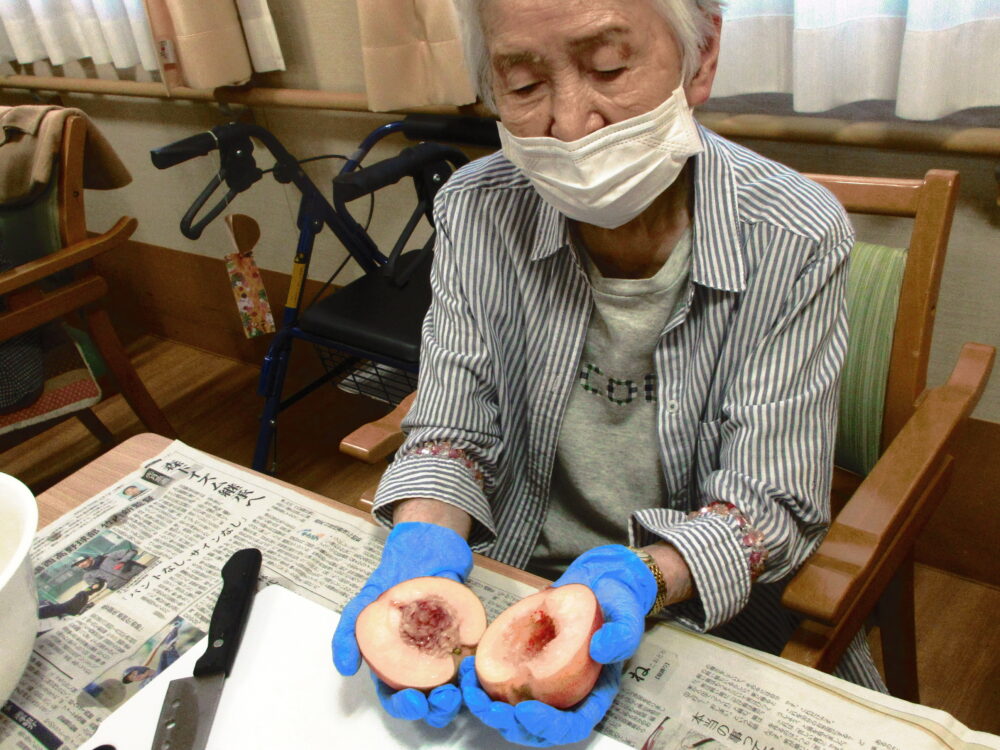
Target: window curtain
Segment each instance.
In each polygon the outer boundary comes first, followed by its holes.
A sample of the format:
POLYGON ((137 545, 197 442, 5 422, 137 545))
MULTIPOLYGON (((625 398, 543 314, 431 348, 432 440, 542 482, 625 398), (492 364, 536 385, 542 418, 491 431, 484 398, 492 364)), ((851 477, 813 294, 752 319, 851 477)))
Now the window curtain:
POLYGON ((110 64, 119 69, 141 68, 151 72, 165 72, 161 66, 173 68, 181 77, 170 83, 207 88, 245 81, 254 69, 258 72, 284 70, 284 61, 266 0, 0 0, 0 62, 32 63, 45 60, 56 66, 88 57, 96 64, 110 64), (150 18, 165 19, 170 33, 151 28, 150 18))
POLYGON ((97 64, 112 63, 115 67, 124 69, 139 66, 150 71, 157 71, 157 61, 142 0, 0 0, 0 61, 27 64, 48 59, 54 66, 89 57, 97 64))
POLYGON ((451 0, 357 0, 366 92, 370 110, 381 111, 427 105, 459 105, 475 102, 475 93, 466 69, 455 10, 451 0))
POLYGON ((809 113, 826 111, 848 103, 872 100, 893 100, 897 117, 915 120, 933 120, 972 107, 1000 106, 1000 0, 729 0, 724 16, 719 67, 713 93, 717 97, 762 93, 791 94, 795 111, 809 113))

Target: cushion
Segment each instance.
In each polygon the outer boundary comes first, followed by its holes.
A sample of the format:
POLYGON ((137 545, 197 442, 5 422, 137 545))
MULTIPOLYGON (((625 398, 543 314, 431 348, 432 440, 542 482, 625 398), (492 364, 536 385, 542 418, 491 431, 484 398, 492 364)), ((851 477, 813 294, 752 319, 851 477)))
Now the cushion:
POLYGON ((886 386, 892 347, 894 329, 906 257, 905 249, 858 242, 852 250, 847 285, 847 310, 849 326, 848 350, 842 371, 835 464, 861 475, 866 475, 879 458, 886 386))
MULTIPOLYGON (((62 248, 58 229, 57 193, 54 182, 47 186, 34 202, 17 206, 0 206, 0 273, 54 252, 62 248)), ((30 331, 10 340, 0 341, 0 413, 18 411, 33 402, 43 389, 43 352, 38 331, 30 331)), ((4 300, 0 296, 0 312, 6 310, 4 300)))
POLYGON ((0 415, 0 434, 6 433, 68 415, 96 404, 101 399, 101 391, 79 347, 61 323, 52 323, 39 329, 42 341, 45 377, 44 385, 38 398, 31 404, 17 411, 0 415))

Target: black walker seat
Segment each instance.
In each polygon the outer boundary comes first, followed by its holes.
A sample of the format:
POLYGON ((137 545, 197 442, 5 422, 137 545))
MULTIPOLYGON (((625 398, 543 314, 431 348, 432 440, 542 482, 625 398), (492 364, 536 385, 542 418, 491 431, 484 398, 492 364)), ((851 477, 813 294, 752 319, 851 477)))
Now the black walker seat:
POLYGON ((415 229, 425 219, 433 227, 431 209, 435 193, 468 158, 454 147, 428 141, 407 148, 396 156, 365 167, 359 165, 376 142, 397 131, 412 139, 427 138, 496 148, 499 144, 494 120, 416 115, 380 127, 369 134, 333 180, 332 206, 275 137, 257 124, 231 123, 152 151, 153 164, 161 169, 219 149, 221 168, 181 220, 181 232, 193 240, 241 192, 249 187, 265 173, 254 164, 252 138, 264 144, 276 160, 271 172, 280 183, 293 182, 301 193, 297 223, 299 234, 288 297, 276 332, 262 364, 258 390, 264 401, 252 468, 274 474, 276 461, 266 465, 276 438, 278 414, 325 383, 332 382, 344 389, 395 405, 416 388, 422 321, 431 300, 429 275, 433 254, 434 231, 422 248, 403 252, 415 229), (346 208, 346 204, 406 178, 413 178, 417 205, 390 253, 385 256, 346 208), (364 275, 303 308, 302 297, 315 238, 325 225, 329 227, 364 271, 364 275), (289 397, 281 398, 292 344, 297 339, 313 343, 324 367, 324 374, 289 397), (225 182, 228 193, 198 221, 194 219, 213 192, 225 182))
POLYGON ((314 304, 302 313, 299 320, 299 327, 310 334, 339 341, 361 352, 375 352, 398 361, 416 367, 419 358, 422 317, 411 316, 414 310, 426 310, 430 304, 431 292, 429 277, 432 255, 418 250, 401 255, 398 269, 409 276, 406 284, 399 287, 393 277, 377 272, 364 275, 314 304))
POLYGON ((394 277, 378 272, 366 274, 317 302, 303 312, 299 320, 299 329, 312 336, 340 342, 340 351, 317 345, 317 353, 327 372, 334 373, 342 389, 359 393, 395 405, 415 389, 419 358, 422 320, 431 300, 429 273, 433 254, 418 250, 405 253, 399 257, 398 271, 410 277, 399 287, 394 277), (354 356, 343 353, 348 349, 354 352, 354 356))

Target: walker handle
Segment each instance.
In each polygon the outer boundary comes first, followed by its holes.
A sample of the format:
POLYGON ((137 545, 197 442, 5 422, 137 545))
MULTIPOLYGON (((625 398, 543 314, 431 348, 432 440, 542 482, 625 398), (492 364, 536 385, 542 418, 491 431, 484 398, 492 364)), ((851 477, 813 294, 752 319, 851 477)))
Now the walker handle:
POLYGON ((407 176, 417 177, 423 168, 431 164, 448 161, 457 167, 467 163, 468 159, 460 150, 440 144, 427 142, 404 149, 400 154, 355 171, 336 176, 333 181, 333 187, 335 198, 346 203, 393 184, 407 176))
POLYGON ((500 148, 500 143, 496 120, 492 118, 468 117, 447 117, 438 115, 414 114, 408 116, 402 121, 401 130, 408 139, 419 141, 435 141, 475 146, 496 149, 500 148))
POLYGON ((204 155, 218 147, 218 141, 215 135, 210 131, 206 131, 150 151, 152 162, 157 169, 165 169, 193 158, 204 155))

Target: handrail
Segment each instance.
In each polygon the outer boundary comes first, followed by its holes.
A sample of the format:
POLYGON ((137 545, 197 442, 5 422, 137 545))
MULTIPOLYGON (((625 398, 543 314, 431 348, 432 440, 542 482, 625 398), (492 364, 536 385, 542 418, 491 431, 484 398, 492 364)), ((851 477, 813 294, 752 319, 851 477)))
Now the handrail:
MULTIPOLYGON (((369 112, 367 97, 362 93, 261 87, 222 87, 215 89, 197 89, 186 87, 169 87, 159 82, 146 82, 16 74, 0 77, 0 89, 6 88, 73 93, 82 93, 213 102, 251 106, 284 107, 369 112)), ((413 111, 458 114, 458 107, 421 108, 413 111)))
POLYGON ((818 143, 859 146, 893 150, 956 153, 989 156, 1000 156, 1000 128, 974 127, 962 128, 915 122, 885 121, 860 121, 806 116, 751 114, 734 114, 710 111, 699 111, 696 116, 706 126, 726 137, 818 143))
MULTIPOLYGON (((740 114, 699 110, 697 118, 707 126, 728 137, 858 146, 893 150, 935 152, 1000 157, 1000 128, 973 127, 961 128, 920 123, 902 122, 856 121, 817 117, 740 114)), ((362 93, 259 87, 224 87, 213 90, 166 86, 161 83, 15 74, 0 77, 0 89, 19 89, 73 93, 83 93, 214 102, 249 106, 280 107, 369 112, 366 96, 362 93)), ((433 106, 400 111, 488 116, 489 112, 480 105, 459 106, 433 106)))

